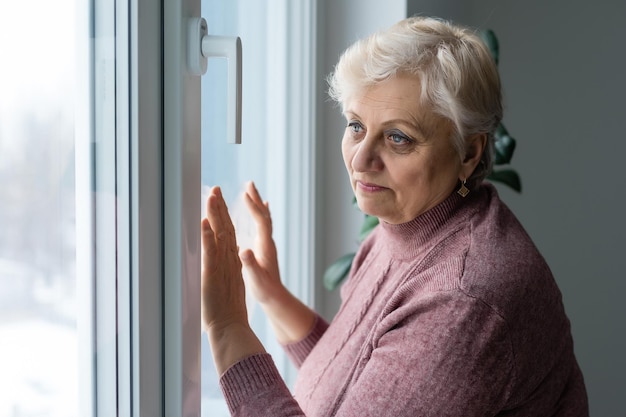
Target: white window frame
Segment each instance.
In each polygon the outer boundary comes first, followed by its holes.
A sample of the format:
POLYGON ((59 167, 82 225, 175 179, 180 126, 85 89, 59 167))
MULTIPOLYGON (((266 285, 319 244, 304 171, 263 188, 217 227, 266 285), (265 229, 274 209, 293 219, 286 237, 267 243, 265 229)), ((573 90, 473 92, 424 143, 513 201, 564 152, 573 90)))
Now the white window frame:
POLYGON ((133 416, 154 416, 165 415, 163 408, 165 381, 169 376, 165 372, 163 340, 164 336, 163 319, 165 314, 163 302, 164 286, 163 257, 166 250, 163 227, 163 108, 162 104, 163 90, 163 74, 162 3, 151 0, 130 0, 129 14, 130 52, 130 145, 131 223, 131 303, 132 391, 130 403, 133 416))
POLYGON ((162 72, 161 3, 148 0, 94 0, 90 2, 77 2, 77 56, 81 57, 77 73, 76 162, 76 216, 77 244, 77 273, 79 310, 80 416, 163 416, 163 390, 162 269, 162 113, 161 98, 162 72))
POLYGON ((168 248, 164 252, 164 331, 165 415, 184 416, 200 416, 200 279, 200 210, 201 170, 200 147, 201 81, 200 77, 190 74, 187 67, 188 47, 187 38, 188 22, 193 17, 200 17, 200 0, 164 1, 163 85, 164 137, 163 193, 164 213, 163 221, 164 241, 168 248))

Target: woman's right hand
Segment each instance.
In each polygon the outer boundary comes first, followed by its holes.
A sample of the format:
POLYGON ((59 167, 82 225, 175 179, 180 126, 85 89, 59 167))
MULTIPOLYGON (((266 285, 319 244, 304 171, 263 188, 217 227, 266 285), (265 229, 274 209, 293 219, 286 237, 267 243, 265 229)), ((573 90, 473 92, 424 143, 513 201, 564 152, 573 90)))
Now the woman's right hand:
POLYGON ((257 232, 254 250, 246 249, 241 251, 240 258, 250 275, 247 284, 254 296, 261 305, 267 304, 277 300, 286 290, 281 281, 279 271, 276 247, 272 237, 272 221, 268 202, 263 201, 253 182, 249 182, 247 186, 244 198, 247 206, 256 224, 257 232))

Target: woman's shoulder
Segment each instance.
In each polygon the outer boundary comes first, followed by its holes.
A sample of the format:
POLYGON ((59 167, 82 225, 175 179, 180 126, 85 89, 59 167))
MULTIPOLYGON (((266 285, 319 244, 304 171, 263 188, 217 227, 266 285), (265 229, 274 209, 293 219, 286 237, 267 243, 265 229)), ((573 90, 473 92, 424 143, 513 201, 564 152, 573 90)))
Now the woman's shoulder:
POLYGON ((552 281, 552 275, 546 261, 531 238, 515 215, 505 203, 500 199, 496 190, 492 185, 488 184, 481 188, 483 196, 478 207, 468 219, 467 230, 469 237, 466 259, 466 274, 479 282, 486 280, 490 285, 495 281, 501 281, 508 286, 513 285, 520 281, 524 282, 535 281, 552 281))
POLYGON ((570 329, 562 302, 562 296, 548 264, 520 223, 512 212, 499 198, 492 186, 485 189, 488 194, 483 207, 471 221, 469 227, 470 241, 459 286, 462 291, 488 305, 507 322, 514 334, 521 335, 539 346, 553 346, 564 341, 563 329, 570 329))

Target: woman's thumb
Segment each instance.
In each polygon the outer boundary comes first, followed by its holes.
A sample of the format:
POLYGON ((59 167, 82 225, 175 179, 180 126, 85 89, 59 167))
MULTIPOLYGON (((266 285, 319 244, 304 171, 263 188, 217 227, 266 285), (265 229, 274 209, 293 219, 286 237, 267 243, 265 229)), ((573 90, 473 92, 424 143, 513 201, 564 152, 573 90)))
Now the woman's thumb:
POLYGON ((243 265, 248 269, 248 271, 254 274, 260 271, 260 266, 257 261, 253 251, 250 249, 243 249, 239 255, 243 265))

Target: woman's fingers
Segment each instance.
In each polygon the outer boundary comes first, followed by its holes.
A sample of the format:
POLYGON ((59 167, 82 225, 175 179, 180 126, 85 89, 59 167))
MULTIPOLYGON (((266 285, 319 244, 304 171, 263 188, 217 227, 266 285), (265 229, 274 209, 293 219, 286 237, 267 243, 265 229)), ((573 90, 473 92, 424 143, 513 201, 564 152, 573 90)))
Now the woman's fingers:
POLYGON ((233 225, 228 212, 226 204, 218 187, 214 187, 211 191, 206 206, 207 211, 206 218, 202 220, 202 243, 203 247, 202 274, 202 316, 205 329, 215 326, 221 326, 236 321, 247 324, 247 316, 245 302, 245 293, 242 275, 242 264, 240 259, 233 225))
POLYGON ((213 231, 207 218, 204 218, 201 223, 203 255, 202 259, 203 265, 203 269, 207 271, 211 271, 214 267, 213 262, 214 264, 215 254, 217 250, 213 231))
POLYGON ((260 206, 263 206, 264 204, 262 199, 253 181, 250 181, 247 185, 247 193, 251 198, 254 202, 256 204, 260 206))
POLYGON ((246 193, 245 197, 245 201, 248 208, 257 223, 266 223, 270 219, 269 214, 269 210, 266 206, 262 205, 258 205, 250 195, 246 193))
POLYGON ((213 187, 207 201, 207 216, 202 223, 203 231, 202 242, 205 249, 203 253, 205 257, 203 261, 203 265, 208 273, 213 273, 219 270, 228 275, 234 275, 240 272, 241 266, 241 261, 238 255, 238 250, 234 227, 228 212, 227 207, 220 190, 219 187, 213 187))
POLYGON ((250 182, 247 184, 245 196, 246 203, 249 208, 254 216, 262 216, 266 214, 264 209, 265 207, 261 198, 253 182, 250 182))
POLYGON ((234 229, 224 200, 219 187, 212 187, 207 204, 207 217, 215 234, 218 239, 224 239, 224 235, 234 231, 234 229))
POLYGON ((256 275, 257 275, 263 272, 255 256, 253 251, 249 249, 244 249, 246 250, 241 251, 239 256, 244 266, 251 272, 256 275))
POLYGON ((268 202, 263 202, 253 182, 248 183, 248 184, 244 200, 257 225, 258 231, 265 238, 271 238, 272 232, 272 222, 268 202))
POLYGON ((236 251, 237 247, 234 227, 224 200, 219 187, 212 187, 207 203, 207 217, 211 228, 218 243, 220 255, 224 255, 228 251, 236 251))
POLYGON ((252 250, 247 249, 240 252, 240 258, 242 262, 249 274, 249 279, 248 284, 251 291, 256 300, 263 303, 270 299, 272 294, 271 287, 272 289, 271 283, 268 279, 268 272, 266 268, 259 263, 259 261, 252 250))

